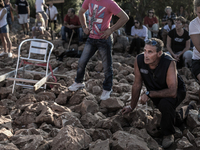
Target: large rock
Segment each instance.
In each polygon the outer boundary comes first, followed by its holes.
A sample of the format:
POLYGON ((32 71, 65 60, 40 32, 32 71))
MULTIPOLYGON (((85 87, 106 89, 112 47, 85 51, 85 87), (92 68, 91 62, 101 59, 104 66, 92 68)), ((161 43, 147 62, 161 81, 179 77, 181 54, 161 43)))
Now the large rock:
POLYGON ((104 140, 108 139, 112 137, 112 134, 110 130, 106 130, 99 128, 95 129, 87 129, 87 131, 90 135, 91 136, 93 141, 95 141, 99 139, 104 140))
POLYGON ((9 140, 9 138, 13 136, 13 135, 11 131, 6 129, 7 128, 1 128, 0 131, 0 141, 4 141, 9 140))
POLYGON ((115 97, 112 97, 106 100, 101 101, 100 106, 102 108, 106 108, 110 111, 115 111, 120 109, 123 108, 124 104, 122 101, 115 97))
POLYGON ((15 145, 12 143, 8 143, 4 144, 0 144, 0 149, 3 150, 19 150, 16 145, 15 145))
POLYGON ((71 125, 75 127, 83 128, 83 127, 79 119, 75 116, 73 116, 73 114, 69 112, 65 112, 61 114, 56 118, 54 119, 54 123, 56 127, 61 128, 66 126, 67 125, 71 125))
POLYGON ((194 146, 189 142, 187 138, 183 136, 183 138, 178 141, 177 146, 178 148, 183 149, 190 148, 194 146))
POLYGON ((86 114, 82 116, 80 120, 81 122, 85 128, 90 128, 94 126, 95 126, 98 121, 98 118, 93 115, 90 113, 86 113, 86 114))
POLYGON ((12 120, 10 116, 0 116, 0 129, 3 128, 5 128, 12 131, 12 120))
POLYGON ((155 150, 159 150, 160 148, 157 142, 147 133, 146 129, 142 129, 140 130, 136 128, 131 128, 130 131, 130 133, 138 136, 142 138, 147 143, 148 147, 149 148, 155 150))
POLYGON ((83 101, 83 99, 87 94, 86 90, 84 88, 83 90, 79 90, 76 92, 75 92, 73 96, 69 99, 68 104, 72 105, 79 104, 83 101))
POLYGON ((10 139, 12 142, 13 143, 21 150, 37 150, 41 143, 42 143, 43 139, 44 138, 40 135, 26 135, 28 136, 21 135, 17 135, 10 138, 10 139))
POLYGON ((87 113, 92 113, 93 114, 99 111, 99 107, 97 103, 94 101, 88 100, 84 100, 80 105, 80 111, 82 115, 86 114, 87 113))
POLYGON ((52 108, 50 108, 46 106, 46 108, 45 106, 39 116, 37 116, 35 122, 37 123, 41 123, 45 122, 48 123, 53 124, 54 121, 53 112, 51 109, 52 108))
POLYGON ((50 150, 58 150, 58 149, 62 150, 66 149, 73 150, 78 150, 85 149, 89 148, 89 145, 92 141, 91 137, 88 135, 84 129, 82 129, 69 125, 64 127, 63 127, 58 134, 53 140, 52 145, 51 143, 52 149, 50 150))
POLYGON ((131 150, 151 150, 148 147, 146 142, 141 138, 139 136, 130 134, 124 131, 117 131, 117 132, 113 134, 112 142, 112 146, 111 150, 126 150, 124 149, 131 150))
POLYGON ((60 92, 61 93, 57 96, 59 97, 55 99, 55 102, 61 105, 63 105, 67 103, 68 98, 70 98, 72 94, 70 91, 64 91, 60 92))
POLYGON ((110 150, 109 141, 109 139, 103 141, 99 139, 99 140, 96 141, 91 143, 89 147, 89 150, 110 150))
POLYGON ((200 126, 200 122, 198 120, 198 111, 196 110, 190 110, 186 121, 188 126, 192 128, 194 128, 198 126, 200 126))

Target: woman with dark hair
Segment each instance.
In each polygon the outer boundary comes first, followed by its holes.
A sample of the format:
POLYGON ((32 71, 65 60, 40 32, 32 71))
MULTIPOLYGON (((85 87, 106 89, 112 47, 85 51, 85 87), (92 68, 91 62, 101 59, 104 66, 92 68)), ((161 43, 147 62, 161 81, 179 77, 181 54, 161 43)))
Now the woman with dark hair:
POLYGON ((12 45, 12 43, 9 37, 9 28, 7 22, 7 10, 4 6, 4 4, 3 0, 1 0, 0 3, 0 36, 2 43, 2 44, 4 48, 4 52, 1 53, 0 56, 3 56, 4 54, 8 54, 8 56, 8 57, 12 57, 11 49, 12 45), (7 46, 8 48, 8 53, 7 52, 7 46))
POLYGON ((192 54, 193 54, 191 50, 189 50, 190 48, 190 39, 188 31, 187 31, 183 28, 186 20, 185 19, 184 17, 180 16, 178 17, 177 17, 175 22, 176 28, 172 30, 168 33, 167 40, 167 49, 169 54, 170 52, 171 56, 176 60, 174 61, 181 62, 181 63, 178 64, 178 66, 182 67, 182 63, 183 60, 185 68, 186 67, 191 67, 192 63, 192 54))
POLYGON ((166 46, 166 42, 167 36, 169 32, 170 31, 176 27, 172 18, 168 18, 167 24, 163 27, 162 37, 163 43, 164 41, 164 46, 166 46))
POLYGON ((154 14, 155 14, 155 13, 154 9, 150 9, 148 12, 147 16, 144 18, 144 24, 148 29, 148 37, 149 39, 153 37, 156 37, 157 37, 157 36, 159 29, 158 21, 154 14), (152 35, 153 32, 153 36, 152 35))
POLYGON ((131 35, 133 38, 132 42, 130 47, 129 54, 133 54, 131 53, 136 50, 138 55, 140 52, 141 47, 144 47, 145 43, 145 42, 148 38, 148 30, 146 26, 142 25, 142 22, 140 18, 135 18, 134 20, 134 24, 135 24, 131 29, 131 35))
POLYGON ((187 19, 188 15, 187 11, 184 10, 184 6, 182 4, 179 8, 179 11, 175 14, 178 16, 176 17, 181 16, 187 19))

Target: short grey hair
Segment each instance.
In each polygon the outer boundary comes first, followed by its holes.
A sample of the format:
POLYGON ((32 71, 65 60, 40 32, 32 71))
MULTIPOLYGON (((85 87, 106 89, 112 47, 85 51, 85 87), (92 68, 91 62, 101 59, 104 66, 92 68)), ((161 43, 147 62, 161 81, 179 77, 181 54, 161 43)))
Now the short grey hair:
POLYGON ((167 9, 170 9, 172 13, 172 9, 171 6, 166 6, 165 11, 166 13, 167 9))

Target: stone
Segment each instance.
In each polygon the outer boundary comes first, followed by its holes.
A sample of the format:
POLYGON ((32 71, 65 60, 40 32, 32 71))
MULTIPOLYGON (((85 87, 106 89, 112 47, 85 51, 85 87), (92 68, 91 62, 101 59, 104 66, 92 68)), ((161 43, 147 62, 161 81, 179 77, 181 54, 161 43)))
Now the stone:
POLYGON ((99 139, 104 140, 108 139, 112 137, 112 134, 110 130, 106 130, 99 128, 94 129, 90 128, 91 129, 87 129, 87 131, 90 135, 91 136, 93 141, 95 141, 99 139))
POLYGON ((199 137, 195 139, 195 142, 198 148, 200 148, 200 137, 199 137))
POLYGON ((80 104, 85 96, 87 95, 87 93, 85 89, 81 89, 83 90, 77 90, 79 91, 75 92, 73 96, 69 99, 68 104, 71 105, 80 104))
POLYGON ((91 128, 95 126, 98 121, 98 117, 97 119, 95 116, 90 113, 87 113, 83 115, 80 120, 83 126, 88 129, 89 128, 91 128))
POLYGON ((20 150, 24 149, 22 150, 37 150, 41 143, 42 143, 43 139, 44 138, 40 135, 26 135, 28 136, 20 135, 14 135, 16 136, 12 136, 10 139, 14 145, 15 144, 20 150))
POLYGON ((97 103, 94 101, 88 100, 84 100, 80 105, 80 113, 83 115, 87 113, 92 113, 93 114, 99 111, 99 107, 97 103))
POLYGON ((113 134, 112 140, 111 142, 112 146, 111 150, 123 150, 127 149, 128 150, 128 149, 132 150, 136 149, 141 150, 151 150, 148 147, 146 142, 140 137, 136 135, 130 134, 124 131, 118 131, 113 134))
POLYGON ((131 128, 129 132, 134 135, 136 135, 142 138, 143 140, 144 138, 144 140, 147 144, 148 148, 158 150, 159 148, 159 146, 157 142, 147 133, 146 129, 142 129, 140 130, 136 128, 131 128))
POLYGON ((61 128, 66 126, 67 125, 71 125, 75 127, 83 128, 83 126, 80 121, 77 117, 72 115, 72 113, 68 112, 65 112, 61 113, 58 117, 54 119, 54 123, 56 127, 61 128))
POLYGON ((88 135, 84 129, 79 129, 81 128, 74 127, 70 125, 66 125, 68 126, 63 127, 57 135, 57 136, 53 138, 53 142, 51 144, 52 147, 51 150, 59 150, 57 149, 64 150, 64 149, 75 150, 88 149, 89 147, 89 145, 92 141, 91 137, 88 135))
POLYGON ((63 106, 62 106, 58 104, 55 102, 49 107, 53 110, 51 111, 53 111, 57 113, 70 112, 72 111, 67 107, 63 106))
POLYGON ((11 116, 0 116, 0 129, 3 128, 5 128, 12 131, 12 121, 11 116))
POLYGON ((6 99, 8 96, 12 91, 13 90, 9 87, 1 87, 0 90, 0 98, 2 99, 6 99))
POLYGON ((41 123, 45 122, 48 123, 53 124, 54 121, 53 112, 50 108, 46 106, 47 107, 44 107, 42 111, 39 115, 39 116, 36 117, 35 122, 37 123, 41 123))
POLYGON ((190 110, 188 114, 188 116, 186 122, 189 127, 194 128, 198 126, 200 126, 200 122, 198 120, 198 116, 197 118, 198 114, 198 111, 196 110, 190 110))
POLYGON ((110 111, 115 111, 120 109, 123 108, 124 104, 121 100, 115 97, 112 97, 106 100, 101 101, 100 106, 101 108, 105 108, 104 107, 108 109, 110 111))
POLYGON ((89 146, 89 150, 110 150, 109 141, 109 139, 103 141, 99 139, 99 140, 96 141, 91 143, 89 146))
POLYGON ((4 141, 9 140, 9 138, 13 136, 13 135, 11 131, 6 129, 7 128, 1 128, 0 131, 0 141, 4 141))
POLYGON ((94 86, 92 89, 92 93, 95 95, 97 95, 101 93, 101 89, 100 86, 94 86))
POLYGON ((100 72, 104 69, 103 68, 102 61, 98 61, 96 66, 95 67, 95 71, 100 72))
POLYGON ((9 143, 5 144, 0 144, 0 149, 3 150, 19 150, 16 145, 15 145, 12 143, 9 143))
POLYGON ((56 97, 55 102, 61 105, 65 105, 66 104, 68 99, 72 96, 72 93, 69 91, 61 91, 57 98, 56 97))
POLYGON ((188 139, 184 136, 183 135, 182 139, 180 139, 177 143, 177 147, 181 149, 190 148, 194 146, 188 141, 188 139))

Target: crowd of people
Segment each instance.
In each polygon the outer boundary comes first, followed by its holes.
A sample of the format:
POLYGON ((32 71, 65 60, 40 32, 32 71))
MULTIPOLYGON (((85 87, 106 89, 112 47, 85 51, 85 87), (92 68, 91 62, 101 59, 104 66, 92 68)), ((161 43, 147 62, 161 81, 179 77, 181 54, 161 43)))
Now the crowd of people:
MULTIPOLYGON (((112 33, 122 27, 124 27, 127 36, 131 37, 130 46, 128 53, 132 54, 134 50, 137 54, 134 64, 134 68, 135 80, 132 89, 131 104, 123 108, 122 113, 123 115, 134 110, 140 97, 140 102, 144 104, 151 99, 156 107, 162 112, 161 127, 163 135, 163 140, 162 144, 163 148, 167 148, 174 142, 175 124, 175 112, 176 108, 184 99, 186 95, 186 88, 182 78, 178 75, 177 67, 184 66, 192 69, 194 75, 200 82, 200 5, 200 0, 194 0, 194 10, 198 17, 190 22, 185 19, 189 15, 182 5, 176 13, 172 13, 172 9, 169 5, 165 9, 165 15, 163 16, 161 25, 159 27, 159 22, 155 14, 155 10, 152 8, 148 10, 147 15, 144 19, 136 16, 135 18, 132 17, 129 10, 124 11, 117 3, 112 0, 84 0, 77 16, 74 8, 69 8, 64 20, 61 30, 61 35, 63 42, 68 42, 72 35, 78 37, 79 44, 83 42, 83 34, 88 36, 81 56, 78 63, 76 78, 74 82, 68 89, 71 91, 75 91, 85 87, 84 79, 85 69, 88 62, 98 49, 102 59, 103 70, 105 78, 103 84, 103 90, 100 99, 105 101, 109 98, 112 91, 113 81, 112 54, 112 44, 111 37, 112 33), (119 19, 115 24, 111 24, 112 15, 116 15, 119 19), (141 94, 142 82, 146 87, 147 91, 141 94), (163 52, 166 45, 167 52, 163 52), (141 47, 143 50, 141 54, 141 47)), ((4 50, 0 55, 1 56, 7 53, 8 57, 12 57, 11 47, 12 43, 9 37, 9 29, 12 29, 12 11, 16 11, 18 17, 19 23, 22 27, 23 33, 29 35, 29 27, 30 9, 27 0, 16 0, 15 9, 11 4, 9 0, 0 0, 0 36, 4 50)), ((36 10, 36 16, 35 25, 32 29, 33 38, 36 38, 36 30, 43 34, 48 28, 48 23, 52 23, 56 28, 57 17, 58 11, 52 2, 47 6, 44 0, 36 0, 35 4, 36 10), (48 8, 45 13, 44 7, 48 8)), ((200 90, 199 95, 200 98, 200 90)))
MULTIPOLYGON (((29 35, 30 29, 29 30, 30 13, 30 9, 29 4, 27 0, 16 0, 14 7, 10 2, 10 0, 0 0, 0 36, 4 50, 0 55, 0 56, 4 56, 7 53, 8 57, 12 57, 11 46, 12 48, 12 43, 10 39, 9 32, 12 28, 12 23, 14 20, 13 11, 15 12, 17 17, 18 17, 18 21, 22 28, 24 35, 29 35)), ((54 22, 54 29, 56 28, 57 16, 58 12, 56 7, 54 6, 52 1, 49 3, 49 7, 46 5, 44 0, 36 0, 35 2, 36 14, 35 25, 32 29, 32 34, 33 38, 36 38, 36 31, 38 31, 42 34, 44 34, 44 30, 48 30, 48 18, 50 23, 54 22), (47 9, 46 12, 44 11, 44 7, 48 8, 47 9)))

